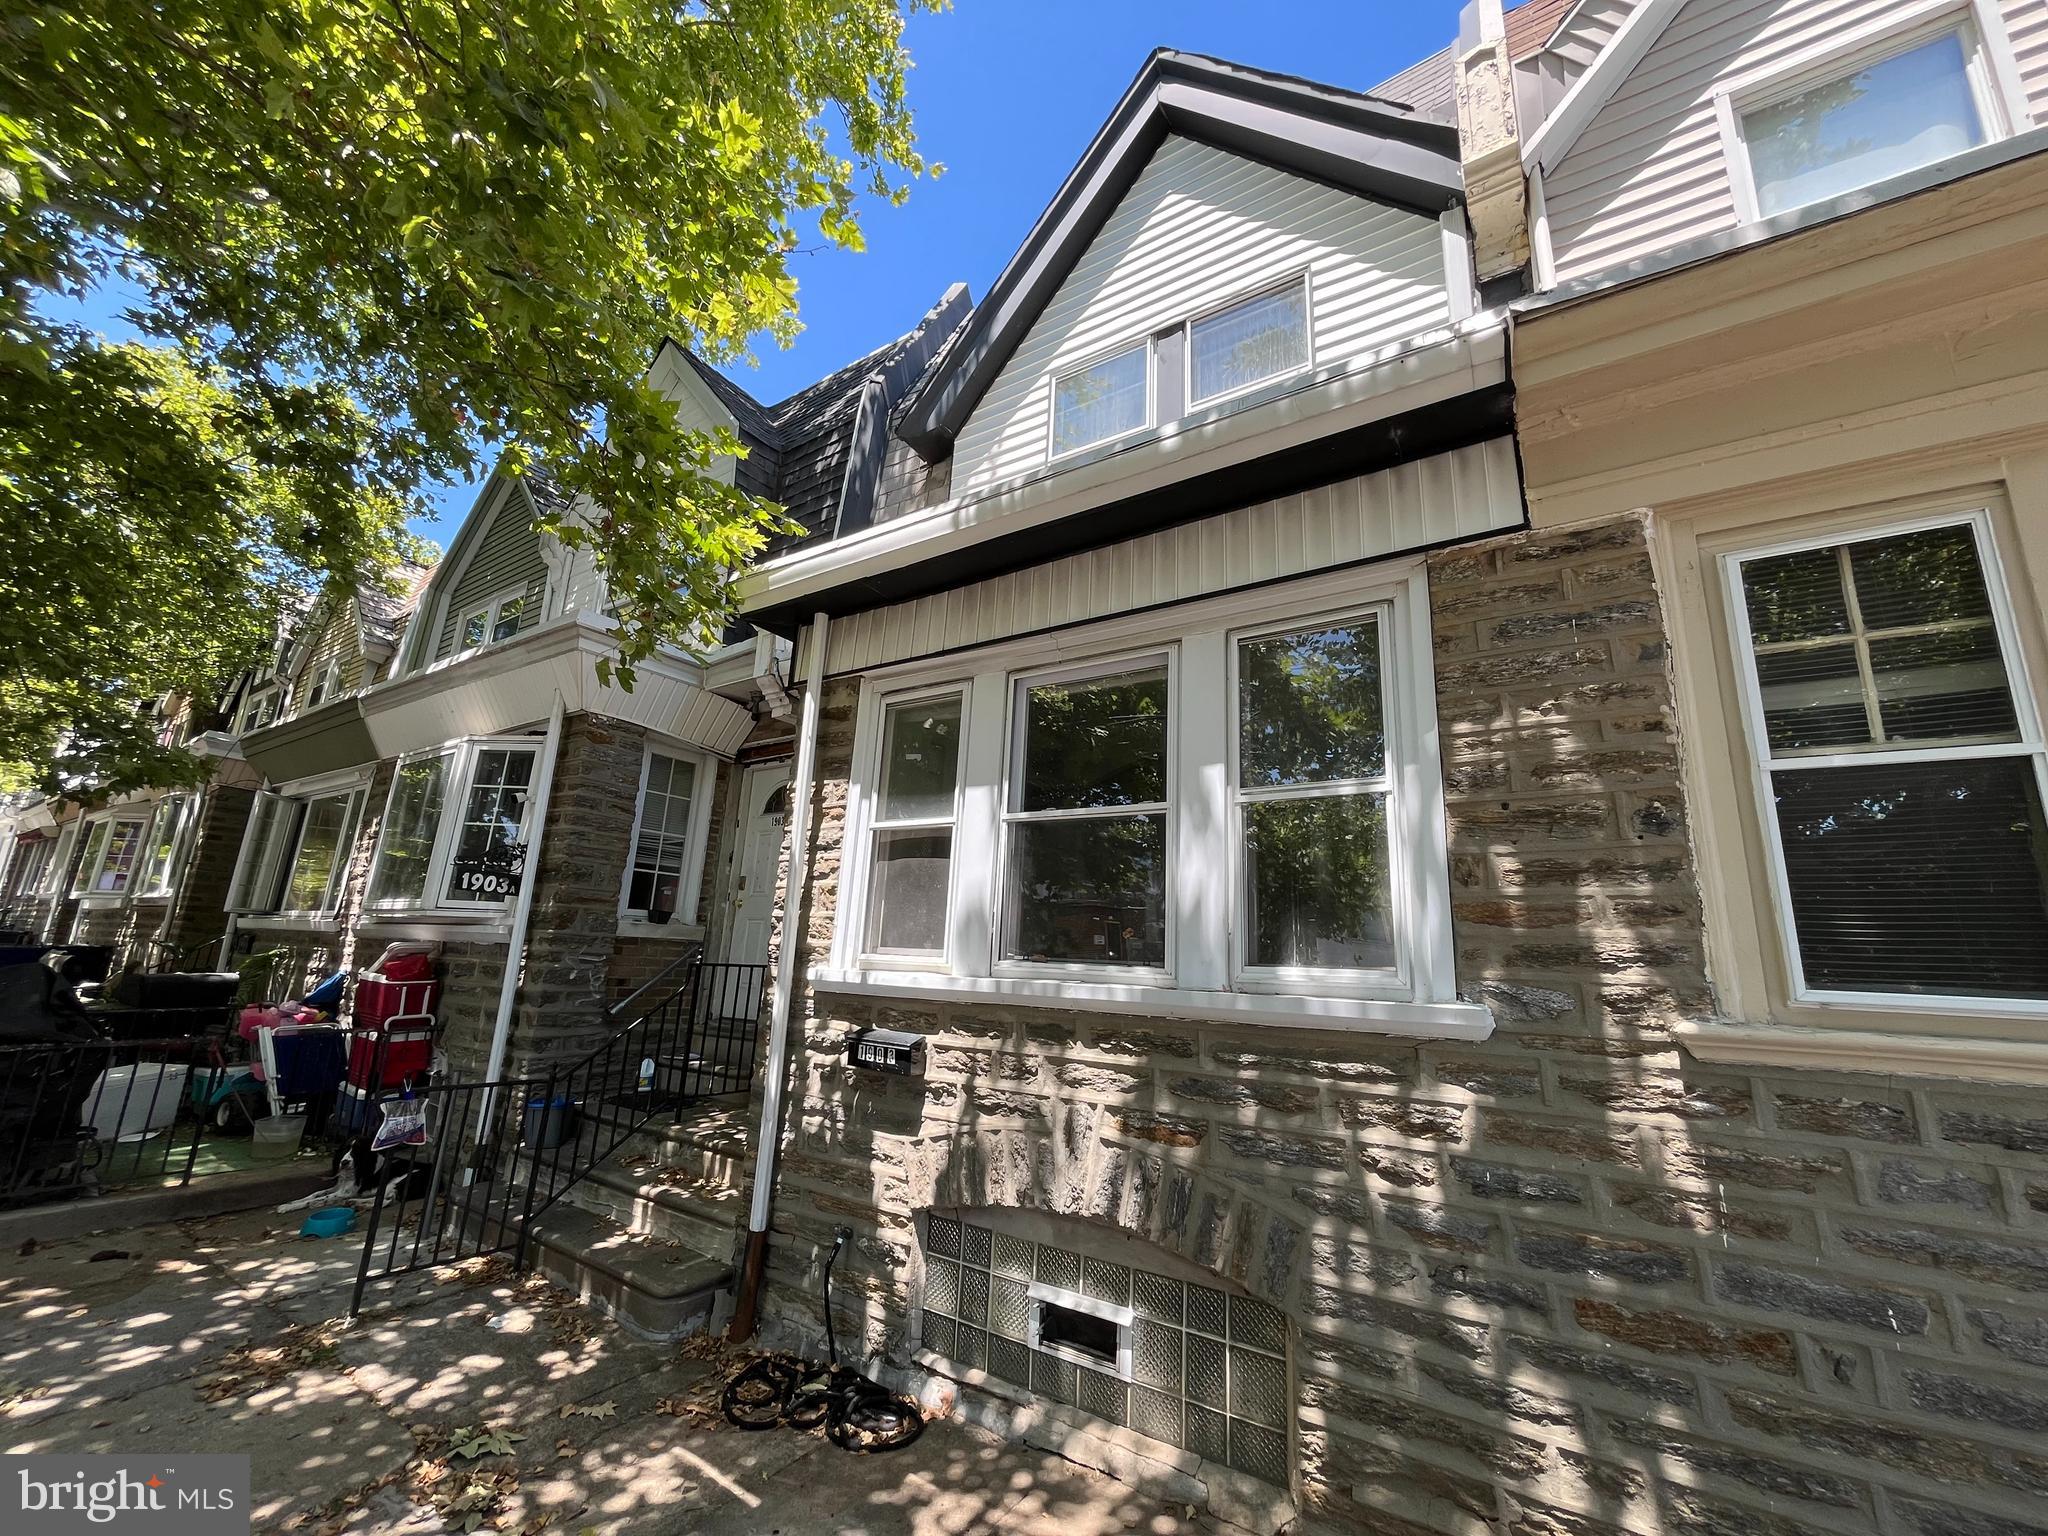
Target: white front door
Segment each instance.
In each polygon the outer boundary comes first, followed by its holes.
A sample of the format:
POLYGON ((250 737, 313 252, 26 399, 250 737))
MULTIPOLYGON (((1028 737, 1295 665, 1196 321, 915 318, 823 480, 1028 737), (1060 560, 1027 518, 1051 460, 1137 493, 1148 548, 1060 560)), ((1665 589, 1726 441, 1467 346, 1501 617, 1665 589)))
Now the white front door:
POLYGON ((790 767, 784 762, 750 767, 743 776, 738 869, 731 899, 733 908, 730 929, 731 961, 743 964, 766 963, 776 911, 777 877, 788 810, 790 767))

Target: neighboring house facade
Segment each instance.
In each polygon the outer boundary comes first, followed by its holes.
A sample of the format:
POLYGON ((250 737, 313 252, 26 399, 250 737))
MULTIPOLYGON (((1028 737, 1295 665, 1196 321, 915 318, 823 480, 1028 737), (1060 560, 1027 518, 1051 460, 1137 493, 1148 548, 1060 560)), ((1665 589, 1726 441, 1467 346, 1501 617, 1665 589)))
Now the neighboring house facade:
MULTIPOLYGON (((575 1059, 608 1036, 607 1008, 689 956, 765 960, 787 783, 786 648, 748 630, 693 655, 667 647, 638 665, 633 689, 598 682, 595 662, 612 648, 607 596, 589 556, 534 528, 551 482, 498 474, 488 481, 441 561, 410 597, 410 621, 377 650, 360 601, 317 614, 294 660, 285 715, 243 743, 264 780, 229 900, 241 952, 283 948, 292 985, 367 966, 395 939, 441 945, 440 1042, 455 1073, 470 1080, 575 1059)), ((766 407, 671 344, 653 362, 651 381, 678 403, 685 426, 733 430, 750 451, 713 471, 785 506, 821 539, 872 501, 881 463, 864 442, 941 345, 966 304, 955 294, 909 334, 790 400, 766 407)))
POLYGON ((2048 60, 2043 4, 1536 3, 1365 97, 1180 55, 1156 54, 955 343, 898 413, 873 526, 766 561, 744 581, 743 615, 794 640, 802 690, 785 940, 769 1058, 741 1315, 815 1339, 819 1268, 839 1227, 840 1339, 858 1335, 877 1369, 1000 1427, 1255 1526, 1441 1533, 2041 1536, 2039 1430, 2048 1420, 2048 826, 2048 634, 2048 131, 2032 126, 2048 60))

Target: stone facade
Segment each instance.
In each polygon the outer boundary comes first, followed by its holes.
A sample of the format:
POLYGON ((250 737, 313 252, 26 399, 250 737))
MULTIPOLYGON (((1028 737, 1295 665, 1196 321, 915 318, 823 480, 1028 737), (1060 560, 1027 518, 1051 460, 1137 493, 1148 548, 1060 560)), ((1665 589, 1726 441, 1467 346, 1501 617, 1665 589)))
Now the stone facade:
MULTIPOLYGON (((1294 1328, 1295 1494, 1305 1530, 1528 1536, 2043 1536, 2048 1460, 2048 1120, 2030 1095, 1955 1084, 1701 1069, 1673 1043, 1672 1021, 1713 1013, 1686 834, 1662 615, 1637 519, 1453 547, 1430 562, 1460 988, 1492 1005, 1497 1030, 1484 1044, 1430 1043, 970 1004, 878 1004, 804 992, 764 1306, 775 1328, 816 1332, 818 1266, 838 1225, 856 1232, 834 1273, 842 1328, 893 1367, 910 1368, 922 1269, 916 1223, 927 1210, 1029 1209, 1130 1235, 1286 1312, 1294 1328), (921 1081, 850 1071, 847 1038, 868 1023, 926 1035, 930 1070, 921 1081)), ((825 697, 798 970, 830 941, 857 687, 839 679, 825 697)))
POLYGON ((223 934, 227 926, 225 911, 230 885, 254 801, 254 791, 243 786, 216 784, 208 787, 199 812, 199 820, 166 924, 165 938, 174 947, 183 951, 223 934))

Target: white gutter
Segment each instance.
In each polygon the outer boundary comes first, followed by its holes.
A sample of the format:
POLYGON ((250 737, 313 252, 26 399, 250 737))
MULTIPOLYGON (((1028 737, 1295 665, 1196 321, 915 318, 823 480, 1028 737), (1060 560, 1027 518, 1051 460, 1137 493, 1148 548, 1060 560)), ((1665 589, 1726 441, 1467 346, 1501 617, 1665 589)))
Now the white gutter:
POLYGON ((783 903, 783 919, 771 1003, 769 1050, 762 1111, 757 1130, 757 1148, 748 1232, 757 1239, 767 1231, 771 1208, 789 1052, 787 1033, 797 975, 797 957, 803 941, 796 925, 804 918, 804 879, 814 783, 828 621, 825 612, 817 612, 810 626, 805 657, 805 675, 792 790, 790 849, 783 903))
MULTIPOLYGON (((505 950, 506 962, 484 1077, 486 1085, 494 1085, 504 1065, 534 898, 539 879, 544 831, 565 715, 563 696, 556 690, 536 776, 537 789, 528 811, 529 836, 526 845, 523 874, 505 950)), ((486 1141, 496 1091, 494 1086, 485 1087, 475 1132, 480 1143, 486 1141)))

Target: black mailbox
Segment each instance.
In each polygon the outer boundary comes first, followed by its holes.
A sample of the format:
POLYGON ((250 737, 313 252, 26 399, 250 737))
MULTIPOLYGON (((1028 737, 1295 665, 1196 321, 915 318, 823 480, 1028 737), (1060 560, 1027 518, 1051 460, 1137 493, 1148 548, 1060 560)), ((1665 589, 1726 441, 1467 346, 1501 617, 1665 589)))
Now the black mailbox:
POLYGON ((897 1075, 921 1076, 925 1073, 926 1045, 924 1037, 912 1031, 877 1028, 861 1030, 853 1036, 849 1046, 849 1060, 855 1067, 897 1075))

